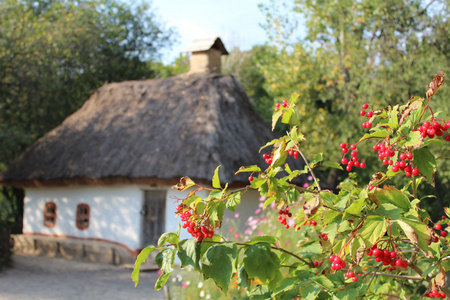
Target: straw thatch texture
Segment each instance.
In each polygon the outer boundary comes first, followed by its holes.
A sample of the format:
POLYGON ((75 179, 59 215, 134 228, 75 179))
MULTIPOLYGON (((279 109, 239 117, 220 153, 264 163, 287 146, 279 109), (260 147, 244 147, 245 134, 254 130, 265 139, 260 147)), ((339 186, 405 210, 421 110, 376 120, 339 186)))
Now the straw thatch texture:
POLYGON ((248 97, 240 84, 233 77, 212 73, 199 76, 180 75, 171 78, 108 84, 96 91, 84 105, 56 128, 39 140, 5 171, 0 178, 1 185, 29 186, 79 184, 102 184, 123 182, 153 184, 175 183, 183 176, 189 176, 195 180, 210 181, 217 166, 222 165, 219 173, 221 181, 230 183, 247 182, 248 174, 233 175, 241 166, 255 164, 266 166, 258 152, 260 147, 275 137, 268 126, 251 108, 248 97))

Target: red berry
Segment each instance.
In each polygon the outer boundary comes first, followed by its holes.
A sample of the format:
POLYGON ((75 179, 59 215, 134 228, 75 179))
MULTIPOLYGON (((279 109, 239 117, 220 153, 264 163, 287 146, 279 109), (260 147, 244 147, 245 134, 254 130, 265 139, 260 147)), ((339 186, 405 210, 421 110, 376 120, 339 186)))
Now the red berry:
POLYGON ((446 135, 445 138, 446 141, 450 141, 450 135, 446 135))
POLYGON ((353 150, 354 150, 358 147, 354 144, 353 144, 349 147, 353 150))
POLYGON ((355 282, 359 281, 358 280, 358 277, 354 276, 353 278, 352 276, 352 281, 355 282))
POLYGON ((366 109, 370 106, 366 103, 364 104, 363 104, 362 108, 365 109, 366 109))
POLYGON ((346 165, 348 162, 349 161, 345 158, 342 158, 341 163, 344 165, 346 165))
POLYGON ((313 263, 314 267, 317 267, 318 266, 318 262, 316 261, 313 263))
POLYGON ((440 235, 445 238, 447 235, 447 231, 442 231, 441 230, 440 235))
POLYGON ((360 168, 365 168, 366 167, 366 163, 362 162, 360 164, 360 168))
POLYGON ((365 110, 361 110, 360 113, 361 116, 363 116, 367 113, 366 112, 365 110))
POLYGON ((373 116, 373 111, 368 111, 370 112, 367 112, 366 116, 370 118, 371 117, 373 116))
POLYGON ((420 172, 418 168, 414 168, 413 170, 412 168, 412 175, 416 176, 420 174, 420 172))
POLYGON ((254 177, 253 179, 253 176, 250 175, 248 178, 249 181, 253 181, 254 177))
POLYGON ((341 143, 340 146, 342 148, 347 148, 347 147, 346 143, 341 143))
POLYGON ((435 224, 434 227, 435 230, 441 230, 441 225, 439 224, 435 224))
POLYGON ((382 251, 378 249, 374 249, 373 251, 373 255, 375 256, 379 256, 381 252, 382 251))
POLYGON ((442 216, 442 220, 445 220, 446 218, 446 216, 442 216))

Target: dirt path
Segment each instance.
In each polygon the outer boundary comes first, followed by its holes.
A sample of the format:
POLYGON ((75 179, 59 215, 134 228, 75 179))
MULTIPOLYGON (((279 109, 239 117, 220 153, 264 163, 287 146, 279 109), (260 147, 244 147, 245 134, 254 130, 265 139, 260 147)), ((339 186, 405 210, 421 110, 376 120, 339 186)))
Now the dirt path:
POLYGON ((141 272, 139 285, 135 288, 130 276, 132 271, 118 266, 72 261, 56 258, 37 257, 25 256, 15 254, 13 257, 14 261, 14 268, 0 272, 0 300, 9 300, 72 299, 142 299, 161 300, 165 299, 163 291, 155 292, 153 288, 158 276, 157 272, 141 272))

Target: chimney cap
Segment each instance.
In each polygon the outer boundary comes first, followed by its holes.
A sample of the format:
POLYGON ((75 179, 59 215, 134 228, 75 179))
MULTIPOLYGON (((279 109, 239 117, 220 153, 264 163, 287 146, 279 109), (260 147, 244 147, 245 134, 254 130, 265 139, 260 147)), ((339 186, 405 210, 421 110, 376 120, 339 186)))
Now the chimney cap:
POLYGON ((207 51, 213 48, 218 50, 220 51, 222 55, 227 55, 229 54, 220 38, 218 37, 214 37, 216 38, 212 38, 197 40, 184 49, 184 52, 194 52, 207 51))

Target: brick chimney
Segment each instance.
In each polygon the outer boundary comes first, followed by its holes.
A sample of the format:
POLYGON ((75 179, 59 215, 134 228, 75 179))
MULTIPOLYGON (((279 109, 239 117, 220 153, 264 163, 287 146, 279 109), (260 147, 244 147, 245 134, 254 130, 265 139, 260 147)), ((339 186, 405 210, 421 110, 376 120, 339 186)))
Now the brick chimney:
POLYGON ((199 40, 194 41, 191 45, 184 49, 185 52, 191 52, 190 61, 190 69, 188 73, 201 73, 213 70, 219 73, 221 72, 221 56, 230 54, 225 48, 220 38, 212 38, 199 40))

